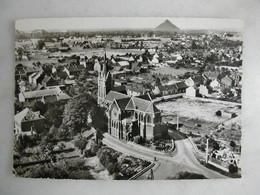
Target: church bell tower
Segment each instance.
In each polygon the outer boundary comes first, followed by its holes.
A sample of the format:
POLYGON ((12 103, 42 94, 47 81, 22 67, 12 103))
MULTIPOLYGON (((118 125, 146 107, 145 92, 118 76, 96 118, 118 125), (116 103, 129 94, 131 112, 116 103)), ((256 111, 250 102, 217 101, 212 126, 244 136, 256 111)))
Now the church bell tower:
POLYGON ((106 53, 105 55, 105 61, 102 65, 101 70, 98 74, 98 104, 101 105, 104 101, 107 93, 111 90, 112 90, 113 86, 112 78, 110 72, 111 71, 107 71, 107 64, 106 53))

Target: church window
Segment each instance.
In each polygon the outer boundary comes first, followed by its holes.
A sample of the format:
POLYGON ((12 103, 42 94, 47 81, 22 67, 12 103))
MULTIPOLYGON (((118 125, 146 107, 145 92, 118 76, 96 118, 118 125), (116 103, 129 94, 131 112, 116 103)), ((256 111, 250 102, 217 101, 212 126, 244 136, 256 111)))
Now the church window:
POLYGON ((150 120, 150 116, 148 114, 147 118, 147 122, 150 123, 151 121, 150 120))

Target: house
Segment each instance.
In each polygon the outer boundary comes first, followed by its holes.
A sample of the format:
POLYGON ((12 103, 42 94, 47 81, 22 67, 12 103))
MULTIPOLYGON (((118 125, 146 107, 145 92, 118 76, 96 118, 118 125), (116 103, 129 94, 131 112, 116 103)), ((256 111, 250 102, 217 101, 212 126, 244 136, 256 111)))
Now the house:
POLYGON ((85 69, 87 66, 87 65, 85 61, 80 61, 80 66, 83 66, 85 69))
POLYGON ((192 97, 196 97, 198 93, 198 91, 197 87, 195 87, 191 86, 187 88, 185 94, 187 95, 185 96, 192 97))
POLYGON ((197 75, 196 76, 192 76, 194 77, 192 78, 194 82, 194 85, 199 86, 200 84, 204 84, 205 80, 206 81, 203 77, 204 76, 197 75))
POLYGON ((159 60, 157 58, 159 57, 155 57, 159 55, 155 54, 153 57, 153 58, 151 62, 153 64, 158 64, 159 62, 159 60))
POLYGON ((174 84, 177 89, 177 93, 185 93, 187 87, 189 87, 184 83, 186 82, 178 82, 174 84))
POLYGON ((161 92, 158 86, 155 86, 153 90, 152 91, 153 94, 155 95, 159 95, 161 92))
POLYGON ((195 85, 195 84, 194 80, 190 77, 184 81, 187 86, 190 87, 195 85))
POLYGON ((164 96, 166 95, 170 95, 180 93, 185 93, 187 86, 184 82, 179 82, 169 85, 164 85, 158 86, 158 90, 157 87, 155 92, 158 93, 159 90, 160 92, 160 94, 164 96))
POLYGON ((145 90, 142 86, 134 85, 130 86, 129 84, 127 87, 126 85, 126 91, 128 96, 139 96, 144 94, 145 90))
POLYGON ((141 55, 140 55, 138 59, 137 58, 137 62, 143 62, 143 59, 141 55))
POLYGON ((231 87, 233 84, 233 80, 227 75, 220 80, 222 85, 225 87, 231 87))
POLYGON ((133 62, 132 65, 131 69, 133 73, 138 73, 136 74, 140 73, 141 66, 140 62, 133 62))
POLYGON ((164 96, 167 95, 175 94, 176 92, 176 87, 175 89, 174 85, 160 85, 162 86, 158 86, 158 88, 160 92, 160 94, 164 96))
POLYGON ((82 70, 83 69, 84 69, 83 65, 80 69, 80 66, 72 65, 71 65, 67 68, 69 72, 69 75, 67 76, 78 76, 82 70))
POLYGON ((95 72, 100 72, 101 70, 101 66, 98 60, 96 59, 95 58, 94 69, 95 72))
POLYGON ((70 76, 65 72, 60 71, 62 72, 57 72, 52 74, 51 76, 54 80, 61 81, 62 81, 68 78, 70 76))
POLYGON ((127 61, 118 61, 117 64, 122 67, 125 68, 129 68, 130 66, 129 62, 127 61))
POLYGON ((200 86, 198 85, 203 84, 205 79, 201 76, 192 76, 194 77, 190 77, 184 81, 187 86, 200 86))
POLYGON ((26 79, 27 77, 27 72, 25 68, 22 64, 18 64, 15 68, 15 78, 16 80, 21 79, 26 79))
POLYGON ((45 75, 49 76, 53 73, 52 70, 53 66, 51 65, 46 65, 42 67, 43 71, 45 75))
POLYGON ((205 74, 204 72, 202 76, 205 78, 203 79, 205 79, 213 81, 214 80, 218 78, 218 73, 214 72, 205 72, 205 74))
POLYGON ((114 79, 114 85, 118 86, 122 86, 127 84, 127 81, 123 79, 114 79))
POLYGON ((135 60, 131 55, 130 58, 127 60, 131 63, 135 61, 135 60))
POLYGON ((204 97, 208 97, 209 96, 209 92, 208 88, 204 85, 200 85, 199 88, 199 94, 203 96, 204 97))
POLYGON ((38 90, 34 91, 20 92, 18 96, 19 102, 23 103, 24 105, 28 105, 28 106, 32 105, 37 101, 42 101, 43 103, 50 102, 54 102, 58 101, 67 100, 71 98, 68 95, 61 91, 62 90, 58 87, 54 87, 56 88, 50 89, 38 90))
POLYGON ((30 135, 42 132, 44 129, 44 125, 45 119, 42 115, 41 116, 39 111, 35 112, 31 111, 29 108, 25 108, 25 109, 18 113, 14 116, 14 133, 17 134, 25 134, 30 135))
POLYGON ((36 72, 31 74, 29 77, 29 83, 32 84, 37 85, 38 83, 42 83, 40 82, 44 79, 44 75, 42 71, 38 72, 36 72))
POLYGON ((59 84, 59 82, 51 77, 52 76, 46 76, 42 81, 42 86, 45 88, 52 86, 58 86, 59 84))
POLYGON ((214 89, 220 87, 220 82, 216 79, 214 79, 214 80, 210 82, 210 86, 214 89))
POLYGON ((217 116, 221 116, 227 118, 235 118, 237 115, 235 113, 228 110, 218 110, 216 113, 217 116))

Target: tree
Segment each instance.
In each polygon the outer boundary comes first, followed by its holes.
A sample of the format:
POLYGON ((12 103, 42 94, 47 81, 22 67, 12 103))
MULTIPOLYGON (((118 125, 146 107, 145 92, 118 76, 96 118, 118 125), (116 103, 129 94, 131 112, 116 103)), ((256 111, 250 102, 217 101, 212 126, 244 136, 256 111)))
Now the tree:
POLYGON ((74 145, 81 150, 81 152, 82 154, 84 149, 85 149, 88 142, 86 138, 83 138, 81 135, 76 141, 75 139, 74 145))
POLYGON ((211 138, 209 140, 209 147, 210 147, 214 150, 219 150, 220 148, 219 144, 218 143, 218 142, 211 138))
POLYGON ((157 78, 155 82, 156 87, 157 86, 160 86, 161 84, 161 82, 160 78, 157 78))
POLYGON ((62 123, 63 118, 63 114, 65 105, 64 102, 57 102, 53 103, 49 103, 47 104, 47 108, 48 108, 44 115, 45 119, 46 117, 47 122, 49 122, 48 126, 50 126, 54 125, 54 127, 59 128, 62 123))
POLYGON ((92 126, 98 131, 103 132, 103 133, 107 131, 107 127, 108 119, 105 113, 105 108, 98 107, 95 102, 95 104, 93 104, 91 115, 92 121, 92 126))
POLYGON ((43 40, 39 40, 37 43, 36 47, 38 50, 42 50, 45 45, 45 42, 43 40))
POLYGON ((35 111, 40 111, 41 116, 42 115, 47 111, 47 107, 43 102, 39 101, 38 101, 34 103, 32 107, 32 110, 35 111))
POLYGON ((236 144, 233 140, 230 142, 230 146, 234 148, 236 145, 236 144))
POLYGON ((93 105, 95 102, 90 94, 86 93, 76 97, 69 100, 65 106, 65 107, 63 115, 64 116, 63 121, 63 125, 65 125, 69 130, 75 134, 79 133, 87 129, 88 129, 89 124, 88 123, 88 117, 93 105))
POLYGON ((236 173, 238 170, 237 166, 233 164, 230 164, 229 167, 229 173, 236 173))

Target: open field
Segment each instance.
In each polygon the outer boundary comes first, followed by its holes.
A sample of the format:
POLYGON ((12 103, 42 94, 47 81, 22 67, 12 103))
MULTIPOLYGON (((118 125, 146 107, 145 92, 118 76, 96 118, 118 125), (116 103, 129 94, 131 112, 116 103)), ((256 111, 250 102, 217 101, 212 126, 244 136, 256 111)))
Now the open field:
POLYGON ((156 70, 150 71, 153 73, 158 73, 156 74, 160 73, 158 74, 169 75, 176 76, 181 75, 187 72, 193 72, 194 70, 182 68, 176 69, 172 67, 162 67, 156 70))
POLYGON ((197 100, 189 99, 181 98, 183 99, 178 99, 167 102, 159 103, 157 105, 158 109, 162 110, 164 114, 165 115, 169 114, 170 115, 179 115, 180 117, 184 117, 189 119, 202 120, 209 122, 220 123, 224 122, 224 121, 228 120, 228 118, 216 116, 216 111, 221 110, 231 110, 237 114, 239 116, 241 112, 241 109, 234 105, 230 106, 226 104, 209 102, 204 102, 197 100))

